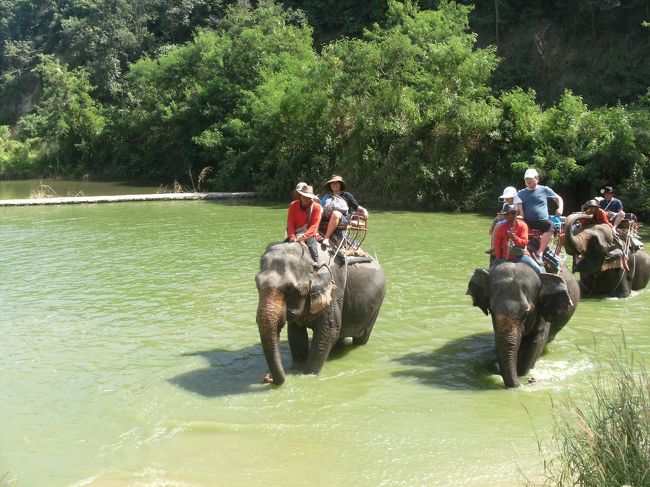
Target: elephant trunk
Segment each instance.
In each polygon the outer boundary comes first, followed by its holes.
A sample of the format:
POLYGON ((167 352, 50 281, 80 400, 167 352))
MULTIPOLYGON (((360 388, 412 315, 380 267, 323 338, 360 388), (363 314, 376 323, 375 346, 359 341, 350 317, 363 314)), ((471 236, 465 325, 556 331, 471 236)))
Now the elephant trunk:
POLYGON ((277 288, 273 287, 259 289, 259 301, 256 319, 265 356, 273 384, 280 385, 285 382, 285 375, 281 360, 279 345, 280 332, 285 320, 285 301, 283 293, 277 288))
POLYGON ((582 237, 574 235, 574 225, 577 220, 585 218, 591 218, 591 216, 584 213, 575 213, 568 216, 565 223, 566 227, 564 246, 567 253, 572 256, 577 256, 583 254, 586 248, 586 243, 582 237))
POLYGON ((517 363, 519 348, 521 342, 523 325, 520 318, 516 316, 504 315, 493 316, 493 325, 495 333, 495 342, 499 367, 504 383, 507 388, 515 388, 520 386, 518 380, 517 367, 517 363))

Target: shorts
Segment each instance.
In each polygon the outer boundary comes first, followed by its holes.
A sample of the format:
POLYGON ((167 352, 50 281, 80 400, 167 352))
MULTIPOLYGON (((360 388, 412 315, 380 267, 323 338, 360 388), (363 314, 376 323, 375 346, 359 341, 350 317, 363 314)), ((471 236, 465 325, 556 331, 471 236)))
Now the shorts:
POLYGON ((553 223, 548 219, 542 219, 544 220, 530 221, 526 221, 527 225, 528 225, 529 229, 535 229, 545 233, 553 228, 553 223))

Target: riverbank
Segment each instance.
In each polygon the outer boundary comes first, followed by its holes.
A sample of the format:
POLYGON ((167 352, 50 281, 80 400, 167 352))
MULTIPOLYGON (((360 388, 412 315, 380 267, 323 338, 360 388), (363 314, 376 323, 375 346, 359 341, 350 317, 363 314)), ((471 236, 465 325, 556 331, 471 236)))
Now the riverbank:
POLYGON ((210 192, 204 193, 193 192, 189 193, 171 193, 149 194, 116 195, 108 196, 78 196, 17 199, 0 200, 0 206, 25 206, 48 205, 73 204, 86 204, 109 203, 125 202, 156 201, 195 200, 207 200, 230 199, 252 198, 256 196, 256 192, 210 192))

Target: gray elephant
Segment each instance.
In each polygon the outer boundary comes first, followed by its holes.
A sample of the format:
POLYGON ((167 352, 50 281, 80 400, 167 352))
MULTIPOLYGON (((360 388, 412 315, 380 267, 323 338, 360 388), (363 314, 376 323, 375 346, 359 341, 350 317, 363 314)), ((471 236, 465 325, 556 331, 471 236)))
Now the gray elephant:
POLYGON ((574 270, 580 274, 580 284, 583 294, 604 295, 615 297, 627 297, 632 290, 639 290, 645 288, 650 279, 650 255, 643 251, 633 246, 626 256, 619 241, 614 239, 612 228, 606 224, 586 224, 576 225, 577 221, 591 217, 584 213, 575 213, 567 216, 564 246, 567 254, 574 256, 574 270))
POLYGON ((333 260, 324 249, 319 249, 321 265, 315 269, 304 243, 271 243, 261 257, 260 270, 256 277, 256 283, 259 293, 257 320, 261 341, 269 370, 266 381, 279 385, 286 381, 279 350, 280 332, 286 321, 288 325, 288 340, 294 365, 302 363, 304 374, 319 374, 333 346, 340 339, 352 336, 354 345, 361 345, 367 342, 376 320, 385 294, 385 280, 384 271, 374 259, 357 259, 357 263, 348 260, 347 264, 339 256, 333 260), (307 328, 313 329, 313 336, 309 344, 307 328))
POLYGON ((572 316, 577 306, 580 296, 580 289, 574 277, 566 267, 562 266, 559 275, 551 274, 537 274, 527 264, 506 262, 493 266, 490 270, 476 269, 468 285, 467 294, 472 297, 473 304, 492 317, 497 357, 501 374, 506 387, 510 388, 519 387, 518 377, 527 374, 541 354, 546 344, 551 342, 572 316))

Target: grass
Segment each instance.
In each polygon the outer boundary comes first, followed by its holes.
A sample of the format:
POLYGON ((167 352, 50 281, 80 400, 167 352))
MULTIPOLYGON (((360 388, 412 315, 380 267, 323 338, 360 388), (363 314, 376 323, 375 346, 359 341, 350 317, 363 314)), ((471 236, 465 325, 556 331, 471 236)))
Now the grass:
MULTIPOLYGON (((31 199, 52 198, 60 196, 51 186, 41 183, 37 188, 30 191, 28 198, 31 199)), ((84 196, 83 190, 76 192, 68 192, 68 196, 84 196)))
POLYGON ((607 366, 600 366, 590 380, 592 391, 587 397, 570 398, 562 407, 558 408, 552 442, 557 456, 550 461, 544 460, 545 478, 544 486, 583 486, 596 487, 633 486, 637 487, 650 485, 650 382, 644 362, 635 363, 633 354, 629 354, 624 343, 608 361, 607 366))
POLYGON ((0 472, 0 487, 12 487, 15 485, 13 480, 9 479, 9 473, 7 472, 4 473, 0 472))

